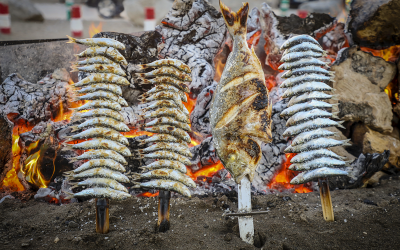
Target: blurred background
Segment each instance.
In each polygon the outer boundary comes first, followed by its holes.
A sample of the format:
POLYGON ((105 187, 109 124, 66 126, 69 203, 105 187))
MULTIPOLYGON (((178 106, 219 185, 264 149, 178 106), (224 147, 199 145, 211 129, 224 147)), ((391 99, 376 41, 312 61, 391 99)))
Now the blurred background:
MULTIPOLYGON (((0 41, 65 38, 66 35, 77 37, 89 37, 101 31, 108 31, 130 33, 153 29, 167 13, 172 5, 173 0, 0 0, 0 41)), ((351 0, 321 0, 317 1, 309 0, 248 0, 250 8, 259 7, 264 1, 271 6, 277 15, 285 16, 293 14, 303 17, 312 12, 327 13, 337 18, 341 23, 345 21, 351 0)), ((234 10, 239 9, 244 0, 224 0, 226 4, 234 10)), ((217 0, 209 0, 209 3, 219 9, 217 0)))

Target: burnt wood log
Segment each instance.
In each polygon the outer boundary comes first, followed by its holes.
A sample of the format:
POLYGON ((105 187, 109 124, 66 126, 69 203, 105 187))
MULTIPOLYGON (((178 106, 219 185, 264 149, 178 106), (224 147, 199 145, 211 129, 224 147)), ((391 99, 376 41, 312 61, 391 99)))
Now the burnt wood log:
POLYGON ((279 66, 281 57, 283 52, 279 51, 281 46, 286 40, 295 35, 306 34, 312 36, 317 40, 336 27, 336 19, 327 14, 313 13, 303 19, 295 15, 293 15, 286 17, 277 16, 268 4, 263 3, 260 16, 261 20, 261 25, 263 32, 263 36, 266 42, 264 47, 267 55, 266 63, 276 71, 279 66))
POLYGON ((207 137, 209 138, 204 139, 200 144, 194 147, 190 148, 190 150, 193 155, 192 159, 191 160, 192 165, 190 166, 192 171, 195 172, 203 168, 204 167, 215 164, 219 162, 219 159, 217 155, 212 141, 212 137, 207 137))
POLYGON ((31 123, 48 120, 56 117, 62 106, 65 111, 68 108, 73 95, 72 92, 71 87, 68 83, 69 79, 69 75, 64 68, 48 75, 37 83, 32 83, 25 80, 18 74, 16 73, 9 75, 0 86, 0 108, 3 114, 13 114, 12 120, 15 121, 21 119, 31 123))
POLYGON ((8 119, 4 113, 0 114, 0 185, 3 181, 3 180, 8 172, 8 171, 12 169, 13 165, 12 141, 12 134, 14 125, 8 119))
POLYGON ((178 59, 182 61, 190 67, 192 71, 192 81, 189 86, 192 98, 197 98, 198 94, 206 87, 212 84, 215 72, 214 65, 214 59, 217 54, 222 48, 225 42, 227 34, 227 30, 224 21, 220 12, 219 12, 205 0, 176 0, 173 4, 172 9, 162 21, 162 25, 156 27, 156 29, 162 36, 162 42, 159 46, 159 57, 178 59))
POLYGON ((376 0, 372 1, 368 0, 355 0, 351 2, 350 18, 348 21, 348 32, 351 33, 354 44, 361 46, 379 50, 387 48, 394 45, 400 44, 400 22, 397 20, 400 15, 400 2, 397 0, 376 0))

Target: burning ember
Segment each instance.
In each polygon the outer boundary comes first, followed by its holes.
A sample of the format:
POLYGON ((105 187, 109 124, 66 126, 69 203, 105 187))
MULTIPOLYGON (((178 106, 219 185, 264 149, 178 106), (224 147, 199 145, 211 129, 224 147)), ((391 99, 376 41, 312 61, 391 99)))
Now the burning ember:
POLYGON ((295 193, 308 193, 313 191, 307 184, 295 185, 290 184, 290 180, 298 174, 299 172, 289 170, 290 162, 290 160, 297 154, 293 153, 289 153, 285 155, 286 157, 286 161, 283 165, 281 169, 275 176, 271 182, 267 185, 269 189, 283 190, 284 189, 295 189, 295 193))

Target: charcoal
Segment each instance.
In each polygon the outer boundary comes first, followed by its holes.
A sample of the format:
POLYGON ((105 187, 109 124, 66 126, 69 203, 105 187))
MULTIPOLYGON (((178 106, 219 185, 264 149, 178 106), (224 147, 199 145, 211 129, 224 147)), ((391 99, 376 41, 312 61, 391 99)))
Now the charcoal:
POLYGON ((197 98, 195 107, 190 115, 191 127, 192 131, 199 133, 203 136, 211 136, 211 129, 210 125, 209 112, 211 105, 213 94, 218 83, 214 81, 212 85, 205 88, 201 91, 197 98))
POLYGON ((249 47, 253 46, 256 47, 259 42, 262 33, 260 19, 260 12, 257 8, 253 8, 250 12, 248 17, 247 24, 247 33, 246 37, 249 47))
POLYGON ((394 45, 400 44, 400 23, 397 21, 400 14, 400 2, 396 0, 376 0, 372 1, 366 0, 354 0, 351 4, 351 9, 348 22, 348 31, 352 36, 354 44, 361 46, 379 50, 387 48, 394 45))
POLYGON ((215 164, 219 162, 219 159, 217 155, 212 141, 212 137, 207 137, 209 138, 204 139, 200 144, 194 147, 190 148, 190 150, 193 155, 192 159, 191 160, 192 165, 189 167, 191 168, 193 172, 198 171, 198 170, 203 168, 203 167, 215 164))
POLYGON ((192 72, 192 81, 190 85, 191 97, 196 98, 204 88, 212 84, 215 72, 214 67, 214 59, 217 54, 222 48, 225 42, 227 34, 227 30, 221 13, 218 11, 205 0, 176 0, 173 4, 172 9, 162 21, 162 25, 156 27, 156 31, 161 33, 163 41, 159 46, 159 56, 162 58, 172 58, 181 60, 191 68, 192 72))

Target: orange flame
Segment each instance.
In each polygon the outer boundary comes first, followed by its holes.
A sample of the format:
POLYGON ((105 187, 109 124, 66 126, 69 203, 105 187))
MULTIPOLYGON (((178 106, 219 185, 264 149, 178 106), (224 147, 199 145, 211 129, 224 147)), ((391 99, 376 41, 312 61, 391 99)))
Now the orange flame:
POLYGON ((145 192, 137 195, 137 197, 154 197, 159 196, 159 191, 158 191, 155 193, 145 192))
POLYGON ((373 54, 375 56, 380 57, 387 61, 392 62, 394 62, 399 58, 400 54, 400 45, 395 45, 386 49, 380 50, 376 50, 365 47, 360 47, 361 50, 365 52, 369 52, 373 54))
POLYGON ((278 189, 276 190, 285 189, 295 189, 295 193, 308 193, 313 191, 309 188, 304 185, 306 184, 297 185, 294 185, 290 184, 290 180, 298 174, 298 172, 292 171, 288 169, 291 164, 290 165, 290 161, 296 154, 294 153, 290 153, 286 154, 286 161, 283 165, 281 169, 275 176, 271 182, 267 185, 269 189, 278 189))
POLYGON ((101 22, 97 25, 99 26, 95 26, 93 22, 92 22, 89 28, 89 35, 91 39, 95 34, 96 34, 102 31, 102 27, 103 23, 101 22))
POLYGON ((185 93, 187 97, 188 102, 187 100, 186 104, 184 101, 183 103, 185 107, 186 107, 189 112, 190 115, 193 110, 196 104, 196 100, 198 99, 194 99, 190 98, 189 94, 187 93, 185 93))
MULTIPOLYGON (((187 175, 194 180, 197 180, 197 177, 213 177, 219 170, 224 169, 224 168, 223 164, 219 161, 218 163, 205 167, 193 173, 190 168, 187 168, 187 175)), ((204 178, 204 181, 208 180, 206 179, 208 178, 204 178)), ((231 176, 228 173, 229 177, 231 176)))

